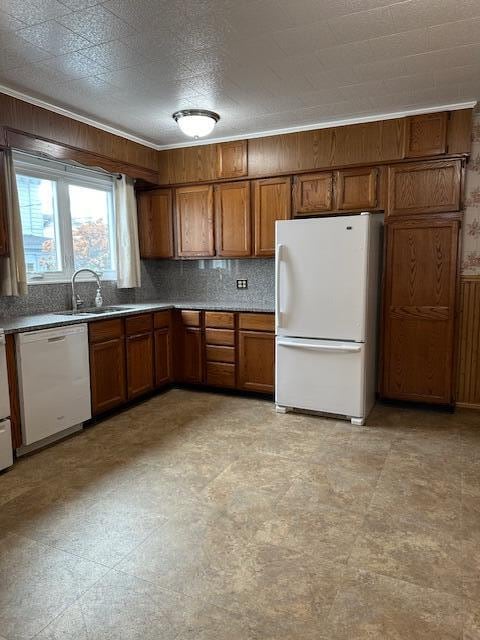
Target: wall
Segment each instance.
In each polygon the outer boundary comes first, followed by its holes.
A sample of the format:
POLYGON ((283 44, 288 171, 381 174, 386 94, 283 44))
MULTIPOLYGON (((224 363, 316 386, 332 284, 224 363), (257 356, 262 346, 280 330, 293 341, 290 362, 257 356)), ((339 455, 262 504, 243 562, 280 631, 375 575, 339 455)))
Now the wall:
MULTIPOLYGON (((170 301, 191 303, 208 301, 235 306, 242 305, 258 308, 272 309, 274 304, 274 260, 270 259, 240 260, 151 261, 142 261, 142 288, 138 290, 134 289, 117 289, 116 284, 112 282, 104 282, 101 287, 105 305, 125 304, 150 301, 170 301), (236 290, 236 282, 237 278, 247 278, 250 287, 246 290, 236 290)), ((0 297, 0 327, 1 318, 63 310, 71 308, 71 289, 69 284, 37 284, 29 286, 27 296, 23 298, 0 297)), ((96 287, 94 282, 79 283, 78 290, 88 306, 93 305, 96 287)))
POLYGON ((472 131, 472 145, 471 156, 467 167, 465 193, 465 210, 463 240, 462 275, 467 276, 480 276, 480 109, 477 107, 474 112, 473 126, 472 131))

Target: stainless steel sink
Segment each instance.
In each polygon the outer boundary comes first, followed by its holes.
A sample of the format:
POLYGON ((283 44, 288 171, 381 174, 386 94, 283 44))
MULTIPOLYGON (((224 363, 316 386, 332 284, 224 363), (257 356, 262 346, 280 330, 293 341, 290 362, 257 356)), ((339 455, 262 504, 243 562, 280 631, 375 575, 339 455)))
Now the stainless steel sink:
POLYGON ((76 311, 68 310, 60 312, 57 312, 53 315, 60 315, 81 316, 98 315, 115 312, 122 311, 127 311, 131 309, 131 307, 122 307, 109 306, 105 307, 80 309, 76 311))

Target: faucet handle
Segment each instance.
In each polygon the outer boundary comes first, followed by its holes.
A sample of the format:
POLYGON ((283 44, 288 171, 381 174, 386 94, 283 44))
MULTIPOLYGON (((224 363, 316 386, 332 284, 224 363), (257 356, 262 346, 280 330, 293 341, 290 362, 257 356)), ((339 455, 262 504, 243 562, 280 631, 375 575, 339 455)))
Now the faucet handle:
POLYGON ((84 300, 82 299, 78 293, 77 292, 75 299, 77 308, 82 305, 84 304, 84 300))

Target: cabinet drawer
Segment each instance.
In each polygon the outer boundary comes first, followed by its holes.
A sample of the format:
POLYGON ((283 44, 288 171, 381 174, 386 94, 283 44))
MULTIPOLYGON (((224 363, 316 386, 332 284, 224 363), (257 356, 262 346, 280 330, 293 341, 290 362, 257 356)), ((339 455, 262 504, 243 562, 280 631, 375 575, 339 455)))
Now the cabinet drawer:
POLYGON ((155 312, 153 316, 154 320, 154 329, 167 328, 170 326, 171 320, 171 313, 168 309, 168 311, 155 312))
POLYGON ((265 331, 274 332, 274 314, 254 313, 241 313, 239 316, 239 329, 250 330, 265 331))
POLYGON ((211 328, 205 330, 205 339, 207 344, 233 346, 235 343, 235 333, 233 330, 215 329, 209 329, 211 328))
POLYGON ((225 387, 235 387, 235 364, 230 364, 211 362, 207 362, 207 384, 214 386, 225 387))
POLYGON ((233 329, 234 327, 234 313, 226 312, 205 312, 205 326, 208 327, 218 328, 233 329))
POLYGON ((213 345, 206 345, 206 353, 207 361, 212 362, 235 363, 235 351, 234 347, 227 346, 213 345))
POLYGON ((183 325, 185 326, 200 327, 200 317, 201 312, 193 310, 182 310, 180 312, 183 325))
POLYGON ((126 334, 129 336, 147 332, 152 331, 153 323, 153 318, 151 313, 147 313, 149 314, 144 314, 127 317, 125 321, 126 334))
POLYGON ((112 319, 97 321, 89 323, 89 339, 90 343, 96 343, 123 336, 124 330, 124 321, 120 318, 112 319))

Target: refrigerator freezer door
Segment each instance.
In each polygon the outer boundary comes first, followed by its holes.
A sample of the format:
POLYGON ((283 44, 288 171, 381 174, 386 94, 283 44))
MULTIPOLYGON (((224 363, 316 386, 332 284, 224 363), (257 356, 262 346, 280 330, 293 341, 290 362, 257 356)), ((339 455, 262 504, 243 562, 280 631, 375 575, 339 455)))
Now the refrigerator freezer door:
POLYGON ((9 420, 0 420, 0 471, 9 467, 13 464, 12 442, 11 437, 11 424, 9 420))
POLYGON ((364 341, 366 330, 368 250, 371 215, 357 215, 330 218, 276 222, 276 334, 280 335, 319 339, 364 341))
POLYGON ((276 337, 276 404, 282 406, 343 415, 360 418, 365 417, 365 344, 359 343, 276 337))

